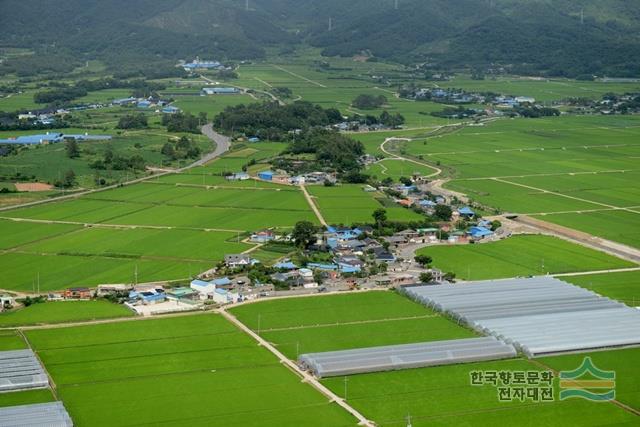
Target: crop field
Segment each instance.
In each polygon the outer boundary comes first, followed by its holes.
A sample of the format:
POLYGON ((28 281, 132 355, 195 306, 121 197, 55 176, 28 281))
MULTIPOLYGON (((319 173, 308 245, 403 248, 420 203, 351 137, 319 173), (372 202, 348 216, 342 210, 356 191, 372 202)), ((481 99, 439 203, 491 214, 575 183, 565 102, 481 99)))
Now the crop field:
MULTIPOLYGON (((579 399, 559 401, 557 386, 554 395, 556 400, 552 402, 536 403, 529 401, 499 402, 497 388, 490 386, 471 386, 470 381, 470 372, 491 370, 540 371, 545 369, 524 359, 464 364, 349 376, 346 385, 342 377, 324 379, 322 382, 337 394, 344 397, 346 392, 347 402, 382 427, 403 427, 407 425, 407 416, 411 417, 412 426, 457 426, 502 425, 507 419, 509 424, 524 426, 563 426, 577 424, 585 426, 632 425, 637 424, 637 417, 615 405, 610 403, 591 402, 579 399)), ((580 365, 578 359, 582 355, 577 355, 566 367, 573 369, 580 365)))
POLYGON ((242 322, 272 343, 289 358, 294 359, 302 353, 439 340, 471 337, 474 333, 455 324, 433 312, 395 293, 381 291, 353 294, 333 295, 311 298, 299 298, 279 300, 257 303, 235 308, 231 310, 242 322), (373 328, 377 333, 371 334, 373 328))
POLYGON ((386 159, 371 165, 367 169, 367 174, 374 176, 378 179, 382 180, 388 177, 398 181, 400 177, 410 177, 414 175, 428 176, 435 173, 436 170, 428 166, 415 163, 410 161, 399 159, 386 159))
POLYGON ((24 349, 28 347, 24 340, 16 331, 10 330, 2 330, 0 333, 0 351, 6 351, 24 349))
POLYGON ((593 291, 599 294, 625 303, 633 307, 640 306, 640 271, 632 271, 630 272, 623 272, 602 274, 567 277, 563 278, 563 280, 593 291))
POLYGON ((5 407, 41 403, 45 403, 54 401, 54 397, 49 389, 38 389, 36 390, 31 390, 15 392, 0 393, 0 407, 5 407))
POLYGON ((305 384, 283 366, 268 352, 218 315, 197 315, 156 320, 117 323, 59 329, 28 331, 28 338, 57 385, 58 394, 77 425, 97 426, 162 424, 169 426, 185 425, 266 426, 304 425, 315 426, 353 426, 356 422, 349 415, 305 384), (109 404, 96 405, 96 396, 109 396, 109 404))
POLYGON ((101 300, 91 301, 49 302, 36 304, 14 311, 0 313, 0 327, 7 327, 24 326, 40 324, 49 324, 85 321, 101 319, 116 318, 132 316, 133 314, 131 310, 124 306, 101 300))
POLYGON ((237 95, 200 96, 182 96, 176 97, 176 101, 172 104, 184 111, 197 115, 202 112, 207 113, 208 117, 212 118, 219 113, 223 111, 226 107, 241 104, 247 104, 257 102, 257 101, 248 95, 242 95, 237 95))
MULTIPOLYGON (((373 223, 372 215, 375 210, 384 207, 375 197, 384 197, 380 193, 374 192, 365 192, 362 185, 340 185, 342 186, 330 187, 311 186, 307 189, 313 197, 326 221, 331 224, 373 223)), ((386 208, 388 219, 392 221, 403 221, 422 220, 422 216, 410 210, 400 207, 395 207, 386 208)))
POLYGON ((433 266, 442 270, 456 273, 456 278, 464 280, 478 280, 507 278, 521 276, 554 274, 585 271, 594 271, 636 266, 634 264, 585 247, 552 237, 539 235, 520 235, 504 240, 482 244, 426 247, 417 252, 433 257, 433 266))
POLYGON ((635 184, 640 176, 636 160, 640 155, 640 122, 636 116, 603 117, 599 116, 580 116, 529 120, 502 120, 483 127, 467 127, 457 132, 428 138, 417 138, 403 146, 410 155, 432 162, 438 162, 454 170, 455 178, 446 185, 452 189, 469 195, 473 200, 505 212, 536 215, 545 215, 542 219, 636 247, 640 244, 640 236, 632 230, 640 229, 640 192, 635 184))

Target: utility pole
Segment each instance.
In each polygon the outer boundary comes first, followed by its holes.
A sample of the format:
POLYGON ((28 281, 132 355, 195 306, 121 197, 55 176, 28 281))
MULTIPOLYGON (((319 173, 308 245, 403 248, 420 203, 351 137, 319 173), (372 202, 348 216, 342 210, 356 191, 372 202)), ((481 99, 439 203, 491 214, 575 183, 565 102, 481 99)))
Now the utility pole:
POLYGON ((138 283, 138 266, 136 263, 134 271, 134 285, 137 285, 138 283))
POLYGON ((261 325, 261 314, 258 314, 258 323, 257 334, 260 335, 261 325))
POLYGON ((348 384, 348 379, 345 375, 344 380, 344 398, 345 402, 347 400, 348 384))
POLYGON ((407 427, 412 427, 411 419, 411 415, 409 413, 406 418, 407 422, 407 427))
POLYGON ((328 31, 332 31, 333 29, 333 22, 332 17, 329 17, 329 20, 328 31))
POLYGON ((584 9, 581 9, 580 15, 581 17, 581 25, 584 25, 584 9))
POLYGON ((40 272, 38 272, 37 275, 37 294, 40 295, 40 272))
POLYGON ((246 0, 245 5, 245 10, 248 11, 249 11, 249 0, 246 0))
POLYGON ((399 6, 399 0, 395 0, 395 2, 394 9, 397 10, 398 10, 399 6))

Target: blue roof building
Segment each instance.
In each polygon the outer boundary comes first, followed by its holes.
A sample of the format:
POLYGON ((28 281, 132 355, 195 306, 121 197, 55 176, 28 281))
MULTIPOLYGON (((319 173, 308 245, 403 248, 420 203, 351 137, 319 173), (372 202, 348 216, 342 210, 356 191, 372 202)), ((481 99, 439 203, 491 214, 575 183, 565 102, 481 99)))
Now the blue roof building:
POLYGON ((430 208, 434 207, 438 204, 430 200, 420 200, 419 203, 420 206, 430 208))
POLYGON ((181 110, 178 108, 174 106, 167 106, 162 109, 162 113, 167 114, 175 114, 180 112, 181 110))
POLYGON ((33 145, 55 143, 63 141, 63 133, 46 133, 48 134, 25 135, 12 139, 0 139, 0 144, 14 144, 33 145))
POLYGON ((474 226, 469 229, 468 233, 471 237, 476 238, 482 238, 490 236, 494 234, 492 231, 487 228, 479 226, 474 226))
POLYGON ((459 212, 460 216, 469 217, 473 217, 475 216, 475 212, 471 209, 468 207, 464 207, 459 209, 458 210, 458 214, 459 212))
POLYGON ((148 108, 151 106, 151 102, 146 100, 144 100, 137 103, 137 108, 148 108))
POLYGON ((310 263, 307 266, 308 268, 313 269, 325 271, 336 271, 339 269, 338 265, 334 264, 311 263, 310 263))
POLYGON ((260 142, 260 138, 256 137, 251 137, 247 139, 249 140, 247 141, 254 143, 260 142))
POLYGON ((229 278, 225 277, 224 278, 216 279, 212 283, 216 286, 227 286, 232 284, 232 282, 229 278))
POLYGON ((264 172, 259 172, 258 175, 259 178, 265 181, 272 181, 274 176, 274 173, 271 171, 262 171, 264 172))
POLYGON ((294 270, 298 268, 298 266, 292 262, 282 262, 275 264, 273 267, 277 269, 290 270, 294 270))

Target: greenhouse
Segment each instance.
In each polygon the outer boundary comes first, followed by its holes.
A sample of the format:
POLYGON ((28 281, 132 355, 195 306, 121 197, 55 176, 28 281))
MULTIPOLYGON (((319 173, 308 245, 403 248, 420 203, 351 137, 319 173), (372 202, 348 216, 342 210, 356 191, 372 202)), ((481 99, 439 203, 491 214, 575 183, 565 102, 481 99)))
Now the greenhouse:
POLYGON ((48 386, 48 378, 43 368, 31 350, 17 350, 15 351, 6 351, 0 352, 0 392, 15 391, 38 388, 44 388, 48 386))
POLYGON ((299 364, 303 369, 311 371, 318 378, 423 367, 450 364, 511 358, 516 356, 515 348, 492 337, 474 338, 409 344, 308 354, 300 355, 299 364))
POLYGON ((425 305, 441 312, 485 335, 491 335, 515 347, 530 357, 572 351, 583 351, 640 344, 640 312, 621 303, 551 277, 532 278, 474 282, 453 285, 405 287, 402 291, 411 298, 425 305))
POLYGON ((48 403, 25 405, 0 408, 0 423, 3 427, 34 426, 59 427, 72 427, 73 423, 69 415, 61 402, 48 403))

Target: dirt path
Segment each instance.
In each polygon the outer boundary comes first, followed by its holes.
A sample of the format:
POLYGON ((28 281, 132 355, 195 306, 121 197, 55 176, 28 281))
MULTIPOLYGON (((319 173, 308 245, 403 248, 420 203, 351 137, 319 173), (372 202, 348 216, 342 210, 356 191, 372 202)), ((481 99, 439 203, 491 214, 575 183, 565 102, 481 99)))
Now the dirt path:
POLYGON ((234 316, 224 309, 220 312, 226 319, 250 336, 261 346, 268 350, 278 358, 282 364, 298 375, 303 381, 313 387, 325 396, 347 411, 358 420, 358 424, 363 426, 374 427, 374 423, 370 421, 363 415, 347 403, 347 400, 341 398, 325 386, 309 373, 300 369, 297 364, 292 361, 285 356, 270 343, 261 337, 241 322, 234 316))
POLYGON ((395 159, 406 161, 423 166, 427 167, 434 170, 434 172, 423 177, 429 178, 437 176, 442 174, 442 169, 436 167, 425 162, 423 162, 402 156, 388 151, 385 147, 386 144, 393 141, 402 141, 409 142, 412 140, 408 138, 402 138, 392 137, 386 139, 380 146, 381 151, 395 159))
POLYGON ((357 321, 325 324, 305 325, 280 328, 263 329, 259 332, 275 332, 296 330, 313 329, 328 327, 345 326, 355 325, 370 324, 389 322, 398 321, 423 319, 427 318, 442 317, 438 314, 427 314, 429 315, 416 316, 393 318, 389 318, 357 321))
POLYGON ((321 213, 318 207, 312 197, 308 192, 305 186, 304 185, 300 185, 300 187, 309 205, 318 219, 322 226, 327 227, 328 227, 328 225, 321 213))

